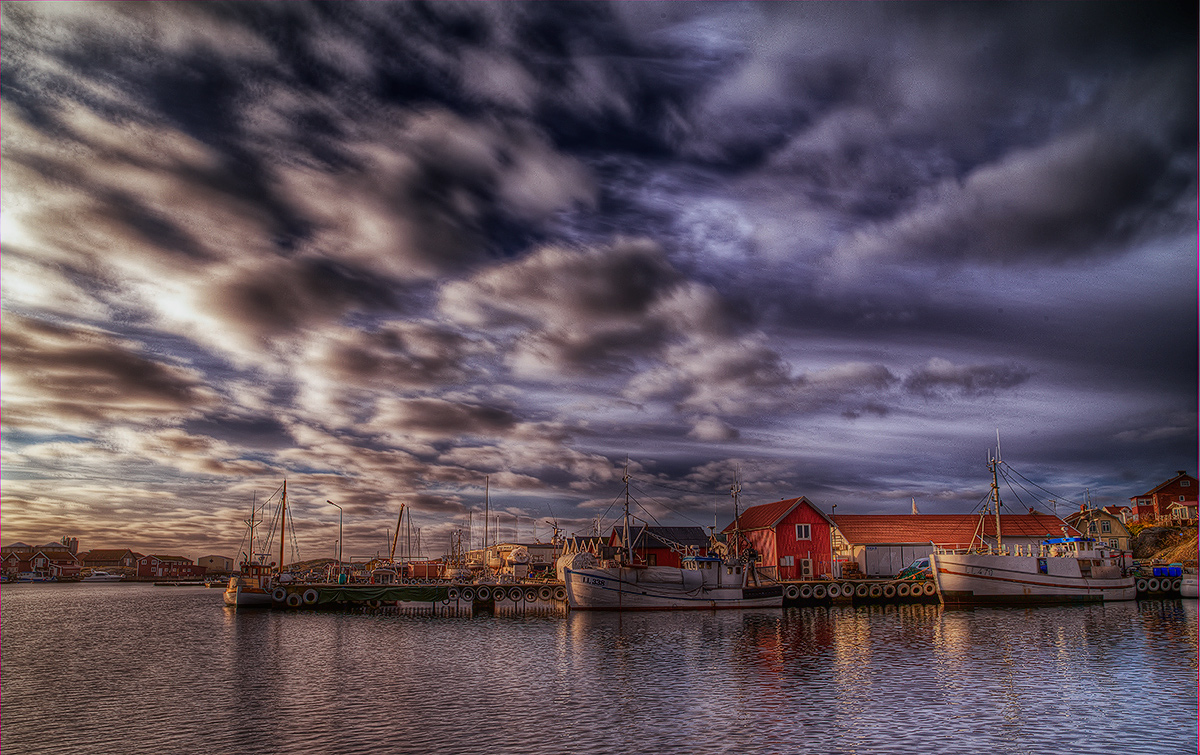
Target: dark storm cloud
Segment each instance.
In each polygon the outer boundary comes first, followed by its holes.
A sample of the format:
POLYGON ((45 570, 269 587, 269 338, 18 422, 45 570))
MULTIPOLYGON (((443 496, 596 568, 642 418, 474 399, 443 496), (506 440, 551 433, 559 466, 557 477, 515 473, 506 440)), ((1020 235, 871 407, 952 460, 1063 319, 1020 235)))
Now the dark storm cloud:
POLYGON ((629 369, 637 359, 657 353, 667 344, 690 335, 725 335, 731 323, 715 290, 687 282, 669 262, 661 249, 651 242, 629 240, 596 250, 572 250, 547 246, 517 261, 487 268, 468 278, 443 287, 440 304, 442 313, 473 327, 499 330, 516 327, 522 331, 508 360, 519 373, 558 375, 590 370, 629 369))
POLYGON ((500 407, 459 403, 437 399, 395 399, 382 402, 380 409, 372 423, 374 427, 399 434, 410 433, 429 436, 448 437, 467 435, 494 436, 507 434, 516 424, 516 419, 511 411, 500 407))
POLYGON ((213 404, 216 396, 201 383, 199 376, 190 370, 157 360, 141 352, 135 343, 123 342, 100 330, 66 327, 5 312, 3 318, 2 362, 5 375, 5 423, 33 430, 51 430, 65 423, 103 423, 178 415, 213 404))
POLYGON ((1017 386, 1027 381, 1032 376, 1028 369, 1018 365, 956 365, 944 359, 934 358, 926 364, 910 373, 904 380, 904 388, 913 393, 928 397, 946 393, 958 393, 968 396, 975 396, 1017 386))

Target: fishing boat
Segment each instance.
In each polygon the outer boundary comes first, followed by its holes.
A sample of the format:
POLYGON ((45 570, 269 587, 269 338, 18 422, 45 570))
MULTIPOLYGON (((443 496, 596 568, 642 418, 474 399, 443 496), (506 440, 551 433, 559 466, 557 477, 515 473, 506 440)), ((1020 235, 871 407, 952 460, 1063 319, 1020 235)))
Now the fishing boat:
POLYGON ((1181 578, 1179 590, 1181 598, 1195 598, 1200 597, 1200 573, 1185 571, 1181 578))
POLYGON ((940 602, 947 606, 968 606, 1002 604, 1028 605, 1037 604, 1134 600, 1136 596, 1135 577, 1125 565, 1124 554, 1088 537, 1048 536, 1040 543, 1013 547, 1004 546, 1000 525, 1000 498, 997 473, 1000 452, 993 458, 989 453, 989 468, 993 476, 989 508, 983 512, 980 519, 995 514, 995 543, 979 544, 973 548, 962 550, 938 548, 929 556, 940 602))
POLYGON ((82 582, 114 582, 124 580, 124 575, 111 573, 103 570, 93 569, 89 575, 82 578, 82 582))
POLYGON ((623 523, 623 550, 613 559, 600 560, 587 553, 576 554, 569 565, 564 566, 563 573, 569 609, 577 610, 649 611, 654 610, 749 608, 777 608, 782 606, 783 593, 781 584, 750 585, 751 581, 757 582, 752 563, 735 556, 727 558, 689 554, 682 557, 680 567, 650 566, 635 559, 630 533, 629 478, 627 470, 623 480, 626 484, 623 523))
POLYGON ((272 595, 282 574, 285 544, 285 525, 287 513, 287 485, 284 481, 278 514, 280 527, 280 555, 277 568, 275 563, 267 563, 268 554, 264 553, 255 554, 255 527, 259 523, 257 506, 252 502, 251 516, 247 520, 249 545, 241 562, 239 571, 231 575, 223 597, 225 604, 239 608, 262 607, 271 607, 273 602, 272 595))

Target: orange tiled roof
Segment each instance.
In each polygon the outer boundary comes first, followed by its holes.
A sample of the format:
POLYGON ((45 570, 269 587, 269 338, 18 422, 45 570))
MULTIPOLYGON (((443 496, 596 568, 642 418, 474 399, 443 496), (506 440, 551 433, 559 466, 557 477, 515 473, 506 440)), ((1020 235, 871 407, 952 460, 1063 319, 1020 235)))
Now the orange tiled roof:
MULTIPOLYGON (((910 514, 906 515, 838 515, 835 521, 843 538, 853 544, 933 543, 937 545, 964 547, 976 542, 977 532, 990 539, 995 537, 995 520, 993 516, 985 516, 980 530, 980 514, 910 514)), ((1001 514, 1002 536, 1027 538, 1060 537, 1065 524, 1060 518, 1046 514, 1001 514)), ((1074 536, 1080 533, 1068 526, 1068 532, 1074 536)))

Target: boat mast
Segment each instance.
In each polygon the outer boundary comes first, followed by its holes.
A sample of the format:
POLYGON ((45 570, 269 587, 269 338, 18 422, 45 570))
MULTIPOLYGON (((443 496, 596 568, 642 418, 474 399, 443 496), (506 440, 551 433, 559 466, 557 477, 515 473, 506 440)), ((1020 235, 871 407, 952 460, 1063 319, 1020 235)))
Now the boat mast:
POLYGON ((735 466, 735 476, 731 491, 734 503, 735 517, 733 534, 734 540, 734 556, 740 558, 740 518, 739 505, 740 483, 738 479, 738 471, 735 466))
POLYGON ((391 547, 389 554, 389 561, 393 561, 398 538, 405 509, 405 503, 402 502, 399 513, 395 532, 393 536, 391 547))
POLYGON ((623 540, 625 544, 627 553, 627 562, 631 564, 633 561, 633 545, 630 538, 629 499, 630 499, 629 488, 628 457, 626 461, 623 476, 623 481, 625 485, 625 495, 623 519, 623 540))
POLYGON ((286 517, 287 511, 287 498, 286 479, 283 485, 283 489, 281 501, 281 510, 280 526, 281 530, 280 551, 280 556, 278 569, 278 573, 282 573, 284 564, 285 546, 286 517))
POLYGON ((488 529, 489 507, 490 494, 489 477, 485 475, 485 504, 484 527, 482 547, 485 551, 488 547, 488 529))
POLYGON ((992 488, 991 495, 994 508, 996 527, 997 549, 999 552, 1002 547, 1002 542, 1000 512, 1001 503, 998 483, 997 468, 1000 461, 1000 454, 999 435, 997 431, 997 455, 993 458, 989 457, 989 468, 992 474, 992 488))

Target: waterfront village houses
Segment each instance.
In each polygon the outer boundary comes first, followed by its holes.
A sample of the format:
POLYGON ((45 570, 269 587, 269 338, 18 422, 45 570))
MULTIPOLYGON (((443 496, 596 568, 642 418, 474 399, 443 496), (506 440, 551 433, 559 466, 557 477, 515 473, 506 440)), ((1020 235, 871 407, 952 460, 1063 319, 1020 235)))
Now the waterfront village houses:
POLYGON ((43 577, 72 578, 80 573, 82 567, 77 555, 78 539, 64 537, 60 543, 49 543, 39 546, 33 546, 18 542, 0 548, 0 567, 5 575, 14 575, 24 573, 33 573, 43 577))
POLYGON ((176 578, 180 579, 202 577, 205 573, 205 567, 193 564, 190 559, 181 557, 154 555, 147 555, 139 559, 137 563, 137 578, 176 578))
POLYGON ((111 568, 136 569, 138 559, 142 558, 142 554, 133 551, 129 549, 94 549, 79 557, 85 568, 111 568))
MULTIPOLYGON (((903 515, 841 515, 836 517, 837 528, 834 535, 834 550, 839 562, 854 562, 862 575, 870 577, 893 576, 917 560, 926 557, 937 548, 960 549, 995 546, 995 517, 976 514, 907 514, 903 515)), ((1048 537, 1079 536, 1078 531, 1055 515, 1032 513, 1026 514, 1004 514, 1001 518, 1001 535, 1005 547, 1037 545, 1048 537)))
POLYGON ((751 507, 744 511, 721 532, 730 538, 735 527, 741 531, 744 538, 759 554, 760 573, 781 580, 810 579, 820 575, 833 575, 833 558, 831 543, 831 530, 834 522, 804 497, 800 497, 751 507))
MULTIPOLYGON (((634 553, 641 557, 648 566, 658 566, 679 568, 682 564, 680 549, 691 555, 708 556, 709 538, 702 527, 694 526, 668 527, 657 526, 631 528, 630 536, 633 542, 634 553)), ((618 550, 625 550, 624 538, 622 529, 614 529, 610 536, 609 547, 618 550)))
POLYGON ((1171 508, 1173 504, 1184 504, 1185 511, 1189 506, 1192 511, 1196 509, 1198 497, 1198 484, 1196 478, 1181 470, 1175 476, 1141 495, 1132 497, 1130 501, 1136 513, 1136 518, 1142 522, 1151 522, 1171 518, 1171 508))
POLYGON ((1111 548, 1129 552, 1131 534, 1120 517, 1107 509, 1116 507, 1105 507, 1101 509, 1091 509, 1081 506, 1080 510, 1065 517, 1066 522, 1085 535, 1099 540, 1111 548))

